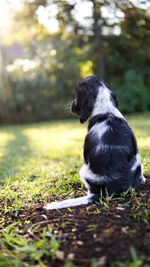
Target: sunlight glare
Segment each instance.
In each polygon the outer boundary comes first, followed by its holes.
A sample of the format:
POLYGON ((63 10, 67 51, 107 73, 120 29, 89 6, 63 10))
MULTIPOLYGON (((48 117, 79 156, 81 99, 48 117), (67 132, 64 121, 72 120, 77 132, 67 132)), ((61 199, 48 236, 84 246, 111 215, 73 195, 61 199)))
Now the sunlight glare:
POLYGON ((5 31, 9 26, 10 22, 9 11, 9 7, 6 1, 7 0, 2 0, 4 1, 0 1, 0 30, 3 31, 3 30, 5 31))
POLYGON ((3 36, 7 35, 7 34, 11 27, 12 23, 12 12, 11 12, 14 8, 14 10, 18 10, 20 9, 22 5, 21 0, 4 0, 0 0, 0 43, 2 39, 3 41, 3 36))
POLYGON ((58 31, 59 27, 58 26, 58 22, 55 17, 57 13, 57 9, 56 6, 51 4, 51 5, 47 7, 39 6, 36 13, 37 13, 37 15, 39 22, 45 26, 46 27, 47 27, 50 32, 53 33, 57 31, 58 31))

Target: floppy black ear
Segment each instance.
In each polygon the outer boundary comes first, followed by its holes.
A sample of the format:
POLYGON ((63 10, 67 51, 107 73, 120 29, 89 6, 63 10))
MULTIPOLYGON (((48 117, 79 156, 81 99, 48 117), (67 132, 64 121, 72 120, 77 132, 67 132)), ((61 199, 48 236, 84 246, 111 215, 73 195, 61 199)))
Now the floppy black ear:
POLYGON ((82 96, 81 102, 80 117, 80 122, 83 123, 87 120, 90 115, 92 111, 94 106, 95 98, 93 94, 88 90, 86 89, 89 89, 85 87, 83 91, 81 91, 85 93, 82 96))

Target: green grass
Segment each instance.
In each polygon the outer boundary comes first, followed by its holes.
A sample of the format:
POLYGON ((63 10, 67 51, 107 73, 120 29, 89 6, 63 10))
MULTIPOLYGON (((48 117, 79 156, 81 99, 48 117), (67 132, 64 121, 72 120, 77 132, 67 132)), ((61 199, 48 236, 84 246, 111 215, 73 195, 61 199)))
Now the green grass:
MULTIPOLYGON (((9 126, 0 128, 0 179, 1 189, 0 196, 12 200, 12 197, 15 203, 20 202, 21 206, 37 201, 47 201, 51 198, 59 198, 64 197, 65 194, 73 194, 74 190, 71 186, 71 182, 80 182, 78 171, 83 162, 82 150, 84 138, 87 131, 87 125, 82 125, 77 121, 64 121, 62 122, 44 123, 27 125, 25 126, 9 126)), ((150 173, 150 114, 145 115, 131 116, 128 120, 136 135, 140 154, 142 159, 144 173, 150 173)))
POLYGON ((0 197, 5 200, 13 201, 14 205, 19 206, 19 205, 23 206, 36 201, 47 201, 51 198, 64 198, 64 194, 73 194, 73 189, 70 184, 75 181, 80 182, 78 174, 78 170, 82 163, 82 153, 83 139, 86 132, 86 127, 81 126, 78 122, 74 121, 69 122, 63 121, 64 122, 34 124, 23 126, 16 126, 0 127, 0 138, 1 142, 0 151, 0 178, 1 188, 0 197))
MULTIPOLYGON (((45 266, 40 259, 49 253, 54 257, 59 245, 51 231, 47 232, 42 232, 39 239, 27 241, 25 236, 19 232, 19 221, 16 221, 16 225, 12 225, 9 221, 9 216, 3 216, 12 213, 16 215, 24 208, 28 208, 33 203, 44 203, 55 199, 70 198, 78 195, 82 195, 82 189, 83 185, 80 181, 78 171, 83 162, 83 154, 82 156, 83 143, 87 130, 87 125, 82 125, 77 121, 64 121, 48 123, 31 124, 22 126, 10 126, 0 127, 0 188, 0 215, 1 234, 0 249, 0 266, 33 266, 36 260, 40 266, 45 266), (30 263, 25 263, 25 265, 20 265, 24 259, 25 255, 30 255, 30 263), (74 183, 81 183, 80 190, 75 192, 74 183), (9 248, 10 245, 17 251, 13 254, 9 248), (51 236, 51 243, 47 242, 46 236, 51 236), (8 221, 8 226, 3 228, 8 221)), ((135 133, 138 142, 139 152, 141 156, 144 169, 144 173, 150 173, 150 114, 131 116, 127 118, 135 133)), ((34 237, 34 228, 31 233, 34 237)))
POLYGON ((138 144, 139 152, 140 155, 142 160, 143 167, 143 171, 146 175, 146 173, 150 173, 150 114, 148 113, 143 114, 145 115, 141 115, 131 116, 127 118, 136 136, 138 144))

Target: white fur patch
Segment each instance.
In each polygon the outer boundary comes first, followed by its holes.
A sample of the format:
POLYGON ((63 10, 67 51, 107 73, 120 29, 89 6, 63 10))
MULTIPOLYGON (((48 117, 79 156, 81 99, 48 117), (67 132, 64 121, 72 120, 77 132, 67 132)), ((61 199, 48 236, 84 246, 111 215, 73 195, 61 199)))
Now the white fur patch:
POLYGON ((131 169, 133 171, 135 171, 137 167, 141 165, 141 161, 139 155, 137 153, 136 158, 136 160, 131 169))
POLYGON ((44 206, 44 209, 49 210, 60 209, 65 208, 78 206, 83 205, 87 205, 87 204, 92 202, 91 198, 93 194, 89 194, 89 195, 73 199, 67 199, 63 201, 49 203, 44 206))
POLYGON ((97 174, 93 173, 89 166, 89 164, 84 163, 79 172, 81 180, 83 181, 87 188, 88 188, 88 183, 87 185, 86 179, 92 180, 91 181, 91 182, 95 182, 93 181, 100 183, 104 182, 105 180, 105 176, 101 176, 97 174))
POLYGON ((141 183, 145 183, 146 181, 146 179, 142 174, 141 179, 141 183))
POLYGON ((105 124, 107 123, 104 121, 105 122, 101 122, 96 124, 90 129, 89 133, 96 136, 96 138, 98 138, 100 140, 105 132, 109 129, 109 126, 105 124))
POLYGON ((117 117, 124 118, 120 111, 114 106, 112 101, 111 98, 110 92, 108 88, 103 84, 103 85, 99 87, 98 92, 98 93, 93 110, 91 116, 91 118, 95 116, 96 115, 105 113, 109 112, 113 114, 117 117))
POLYGON ((141 175, 140 180, 141 178, 140 182, 142 183, 145 183, 146 180, 142 173, 142 168, 140 156, 137 154, 136 156, 136 160, 131 169, 133 171, 135 171, 138 166, 141 166, 141 175))

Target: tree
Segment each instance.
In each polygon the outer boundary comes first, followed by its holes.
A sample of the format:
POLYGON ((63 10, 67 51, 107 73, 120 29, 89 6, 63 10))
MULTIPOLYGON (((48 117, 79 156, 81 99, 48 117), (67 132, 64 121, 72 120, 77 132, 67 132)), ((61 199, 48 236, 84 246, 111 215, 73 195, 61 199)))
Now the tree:
MULTIPOLYGON (((120 100, 120 107, 122 111, 127 112, 143 111, 150 109, 150 75, 149 71, 150 59, 150 38, 149 34, 150 22, 147 18, 146 11, 136 6, 132 6, 129 1, 125 1, 93 0, 83 0, 87 3, 93 3, 91 5, 93 12, 90 17, 90 22, 88 26, 81 24, 74 14, 78 0, 72 1, 67 0, 59 1, 56 0, 46 1, 29 0, 31 1, 25 1, 22 10, 14 11, 14 17, 16 21, 13 35, 15 42, 19 43, 21 54, 19 54, 19 60, 13 59, 5 64, 1 69, 1 73, 3 78, 3 92, 7 93, 7 97, 5 97, 5 107, 7 107, 7 112, 3 112, 4 108, 0 109, 0 120, 17 122, 47 120, 51 118, 63 118, 68 116, 64 109, 70 106, 71 102, 74 97, 74 90, 80 79, 93 73, 106 79, 112 86, 116 90, 120 100), (41 4, 46 8, 50 7, 54 3, 57 8, 57 19, 59 23, 59 30, 52 34, 38 21, 37 10, 41 4), (110 21, 103 12, 105 6, 114 13, 120 9, 123 14, 122 19, 115 21, 110 21), (120 29, 120 34, 115 35, 112 28, 117 24, 120 29), (106 77, 105 68, 108 72, 106 77), (8 112, 9 117, 5 118, 8 112), (103 30, 107 28, 107 32, 103 30)), ((1 99, 0 107, 4 107, 1 99)))
POLYGON ((102 34, 101 29, 99 26, 98 19, 99 21, 100 15, 101 14, 99 2, 95 0, 91 0, 93 4, 93 19, 94 23, 93 24, 94 32, 96 43, 98 59, 98 64, 99 72, 102 78, 105 79, 105 73, 104 60, 102 44, 101 35, 102 34))

